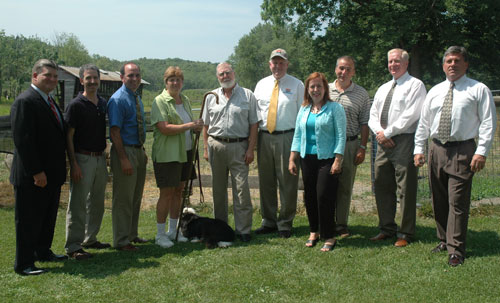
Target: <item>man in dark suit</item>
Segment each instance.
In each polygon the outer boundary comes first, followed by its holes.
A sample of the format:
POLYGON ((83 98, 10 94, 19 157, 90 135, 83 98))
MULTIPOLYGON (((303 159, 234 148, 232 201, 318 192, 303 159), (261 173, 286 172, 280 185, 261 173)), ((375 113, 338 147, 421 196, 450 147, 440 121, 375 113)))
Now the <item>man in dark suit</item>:
POLYGON ((63 255, 57 255, 52 252, 51 247, 59 202, 61 187, 66 178, 65 131, 63 116, 60 110, 49 93, 55 89, 58 79, 56 63, 46 59, 42 59, 36 62, 32 70, 32 86, 18 96, 11 108, 11 124, 15 148, 10 180, 14 187, 15 195, 16 256, 14 268, 19 275, 35 275, 47 272, 33 265, 35 261, 59 261, 68 258, 63 255))

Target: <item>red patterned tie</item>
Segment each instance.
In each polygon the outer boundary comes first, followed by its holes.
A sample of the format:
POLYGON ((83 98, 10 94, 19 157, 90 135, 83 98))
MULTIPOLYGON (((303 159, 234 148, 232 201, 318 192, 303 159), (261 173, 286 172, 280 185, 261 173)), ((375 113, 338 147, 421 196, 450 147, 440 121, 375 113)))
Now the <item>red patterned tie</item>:
POLYGON ((55 106, 54 101, 50 96, 48 96, 48 100, 50 105, 50 107, 58 122, 61 123, 60 119, 55 106))

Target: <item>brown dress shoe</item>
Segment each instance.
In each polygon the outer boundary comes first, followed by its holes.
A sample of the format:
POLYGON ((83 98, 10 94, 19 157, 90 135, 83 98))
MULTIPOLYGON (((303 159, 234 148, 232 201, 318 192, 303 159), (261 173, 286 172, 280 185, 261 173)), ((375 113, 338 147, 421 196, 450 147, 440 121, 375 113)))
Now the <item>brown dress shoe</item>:
POLYGON ((393 237, 382 233, 379 233, 379 234, 371 238, 370 239, 370 240, 375 242, 378 241, 384 240, 392 238, 393 237))
POLYGON ((149 241, 145 239, 138 237, 136 237, 130 242, 135 243, 140 243, 138 244, 148 243, 149 241))
POLYGON ((451 254, 450 256, 449 254, 449 259, 448 264, 453 267, 455 267, 464 263, 464 258, 462 256, 455 254, 451 254))
POLYGON ((408 245, 408 241, 402 238, 398 238, 394 245, 394 246, 399 247, 404 247, 408 245))
POLYGON ((117 248, 118 250, 123 251, 137 251, 138 249, 137 247, 132 244, 128 244, 122 247, 117 248))

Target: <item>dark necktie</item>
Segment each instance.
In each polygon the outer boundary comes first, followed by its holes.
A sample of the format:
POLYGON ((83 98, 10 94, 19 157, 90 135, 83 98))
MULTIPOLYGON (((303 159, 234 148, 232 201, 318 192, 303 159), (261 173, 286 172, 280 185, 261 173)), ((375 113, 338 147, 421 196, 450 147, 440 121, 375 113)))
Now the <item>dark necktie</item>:
POLYGON ((449 90, 446 96, 442 106, 440 119, 438 129, 438 138, 442 143, 446 143, 450 140, 451 130, 451 119, 453 100, 453 92, 454 84, 452 81, 450 84, 449 90))
POLYGON ((56 109, 54 101, 51 96, 48 96, 48 102, 49 100, 50 107, 57 120, 59 123, 60 125, 61 123, 61 122, 58 114, 56 109))
POLYGON ((386 97, 382 111, 381 117, 380 119, 380 123, 383 129, 384 129, 387 127, 388 123, 388 115, 389 109, 391 104, 394 91, 396 84, 397 84, 395 80, 394 81, 390 90, 387 96, 386 97))
POLYGON ((144 126, 143 122, 143 118, 140 105, 139 95, 135 95, 136 107, 136 118, 138 126, 138 134, 139 142, 141 145, 144 144, 145 140, 144 126))

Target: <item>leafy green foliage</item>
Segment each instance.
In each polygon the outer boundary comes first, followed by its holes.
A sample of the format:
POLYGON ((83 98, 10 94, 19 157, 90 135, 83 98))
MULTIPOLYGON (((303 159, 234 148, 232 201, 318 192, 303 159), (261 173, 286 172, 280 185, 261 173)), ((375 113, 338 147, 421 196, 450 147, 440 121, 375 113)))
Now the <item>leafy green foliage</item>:
POLYGON ((356 81, 370 91, 374 89, 390 77, 386 70, 386 51, 396 47, 405 48, 410 54, 410 63, 409 70, 411 74, 423 80, 426 84, 433 85, 442 81, 444 77, 441 66, 441 58, 446 48, 451 45, 464 45, 471 54, 471 61, 469 75, 480 80, 492 88, 500 87, 500 76, 491 63, 491 58, 500 58, 500 28, 497 23, 500 18, 500 2, 496 0, 473 0, 469 1, 451 0, 442 1, 428 0, 415 1, 411 0, 394 1, 390 0, 377 0, 373 1, 361 0, 354 1, 332 0, 264 0, 262 6, 262 15, 263 19, 279 25, 291 24, 294 29, 299 32, 309 31, 315 35, 313 50, 321 71, 325 71, 330 77, 337 57, 348 54, 354 57, 357 61, 356 81))
POLYGON ((249 34, 243 36, 239 41, 234 53, 230 56, 230 61, 233 65, 240 85, 253 90, 260 79, 270 75, 269 62, 269 57, 272 51, 277 48, 282 48, 286 50, 288 54, 290 63, 288 73, 300 79, 304 80, 313 70, 311 70, 312 44, 312 40, 306 35, 302 35, 295 32, 288 26, 273 26, 267 22, 263 24, 259 24, 251 30, 249 34))

